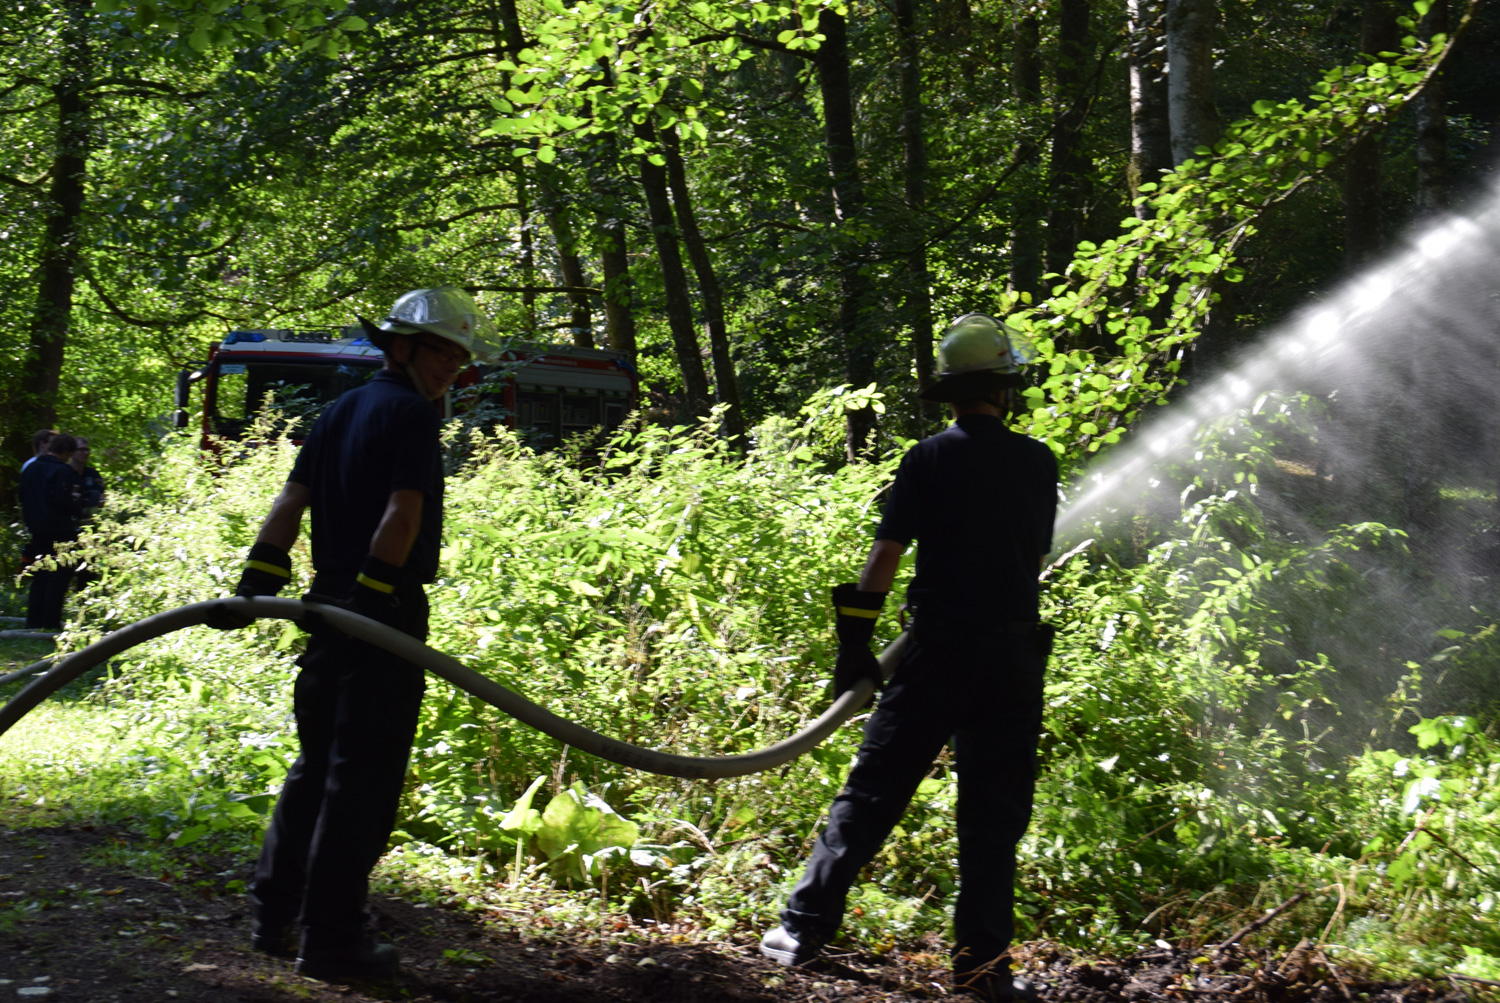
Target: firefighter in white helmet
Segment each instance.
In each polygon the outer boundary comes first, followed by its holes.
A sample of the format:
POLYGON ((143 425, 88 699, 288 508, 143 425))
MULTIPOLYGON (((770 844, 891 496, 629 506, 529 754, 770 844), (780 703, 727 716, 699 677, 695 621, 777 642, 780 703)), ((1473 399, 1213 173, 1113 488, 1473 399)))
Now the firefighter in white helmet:
POLYGON ((1036 994, 1027 981, 1010 973, 1007 951, 1013 932, 1015 848, 1030 819, 1049 630, 1039 623, 1037 576, 1051 542, 1058 468, 1047 445, 1011 431, 1004 420, 1023 381, 1019 370, 1028 357, 1016 332, 985 314, 967 314, 950 324, 938 348, 939 372, 922 397, 951 405, 956 421, 948 429, 913 446, 902 460, 860 581, 833 589, 838 641, 834 688, 840 693, 865 676, 880 681, 880 669, 869 643, 904 550, 917 541, 915 575, 906 597, 914 617, 905 651, 865 729, 858 757, 777 926, 762 938, 761 953, 787 966, 814 958, 840 926, 849 889, 898 821, 944 744, 952 743, 958 782, 957 825, 960 885, 954 913, 953 984, 958 991, 986 1000, 1030 999, 1036 994))
MULTIPOLYGON (((385 366, 367 383, 344 394, 321 415, 298 453, 294 467, 248 555, 236 595, 273 595, 291 580, 289 550, 297 537, 303 512, 310 508, 314 578, 307 598, 337 603, 417 638, 426 639, 428 606, 423 587, 436 576, 441 533, 443 482, 437 402, 474 358, 489 359, 497 348, 494 328, 465 290, 448 287, 421 289, 402 295, 380 325, 359 318, 372 342, 385 353, 385 366)), ((263 952, 296 956, 301 974, 331 980, 382 978, 399 967, 394 947, 372 941, 366 931, 365 903, 369 876, 391 833, 425 683, 422 670, 385 651, 315 624, 303 624, 313 630, 295 686, 294 708, 302 751, 286 777, 251 885, 252 945, 263 952)), ((248 623, 223 609, 209 625, 229 629, 248 623)))

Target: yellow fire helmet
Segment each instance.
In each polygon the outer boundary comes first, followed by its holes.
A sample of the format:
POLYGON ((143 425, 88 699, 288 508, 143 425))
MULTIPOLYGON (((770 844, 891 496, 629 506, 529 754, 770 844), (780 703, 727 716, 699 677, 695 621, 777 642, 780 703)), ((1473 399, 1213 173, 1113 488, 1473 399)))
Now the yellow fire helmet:
POLYGON ((1020 368, 1035 356, 1021 332, 982 313, 969 313, 958 318, 949 326, 939 344, 937 380, 920 394, 926 401, 947 402, 972 397, 984 398, 1004 388, 1024 386, 1020 368))

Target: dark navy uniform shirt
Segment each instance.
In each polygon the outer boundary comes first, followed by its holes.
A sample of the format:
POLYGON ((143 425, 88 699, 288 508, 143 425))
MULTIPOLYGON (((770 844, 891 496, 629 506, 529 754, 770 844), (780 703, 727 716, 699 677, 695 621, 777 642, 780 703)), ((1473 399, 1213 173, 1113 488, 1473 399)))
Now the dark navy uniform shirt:
POLYGON ((907 544, 917 541, 915 576, 906 596, 918 617, 982 629, 989 625, 1001 630, 1006 622, 1037 620, 1040 559, 1050 550, 1057 497, 1057 464, 1048 446, 1010 430, 999 417, 976 414, 961 416, 951 427, 913 446, 902 459, 876 538, 907 544))
POLYGON ((73 492, 82 482, 69 464, 56 455, 48 453, 38 457, 22 471, 19 488, 24 520, 29 533, 36 541, 51 542, 76 540, 78 536, 78 517, 82 509, 81 499, 73 492))
POLYGON ((310 492, 312 556, 321 589, 352 587, 393 491, 421 490, 424 497, 419 531, 404 568, 409 582, 428 583, 436 577, 442 526, 443 482, 439 437, 440 417, 434 405, 415 390, 407 375, 386 368, 363 385, 345 393, 320 416, 298 454, 289 480, 306 486, 310 492))

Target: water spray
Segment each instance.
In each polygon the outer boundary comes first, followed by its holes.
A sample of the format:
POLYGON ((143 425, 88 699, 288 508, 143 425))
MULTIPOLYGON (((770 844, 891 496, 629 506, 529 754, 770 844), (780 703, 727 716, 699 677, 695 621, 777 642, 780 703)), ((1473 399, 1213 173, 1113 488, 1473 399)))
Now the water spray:
MULTIPOLYGON (((1152 469, 1178 454, 1210 423, 1254 404, 1259 395, 1275 389, 1366 384, 1422 353, 1428 356, 1454 348, 1466 350, 1471 371, 1481 342, 1492 342, 1500 328, 1500 308, 1495 297, 1500 288, 1500 195, 1492 195, 1478 211, 1467 217, 1453 216, 1431 224, 1408 241, 1406 247, 1335 290, 1325 301, 1310 307, 1262 337, 1255 348, 1239 356, 1229 370, 1187 394, 1084 475, 1058 517, 1054 537, 1065 543, 1094 530, 1087 526, 1128 510, 1153 483, 1152 469), (1478 298, 1489 302, 1485 316, 1454 316, 1478 298)), ((1461 358, 1444 366, 1442 380, 1491 393, 1500 373, 1464 372, 1461 358)), ((1405 387, 1393 385, 1389 392, 1399 395, 1405 387)))

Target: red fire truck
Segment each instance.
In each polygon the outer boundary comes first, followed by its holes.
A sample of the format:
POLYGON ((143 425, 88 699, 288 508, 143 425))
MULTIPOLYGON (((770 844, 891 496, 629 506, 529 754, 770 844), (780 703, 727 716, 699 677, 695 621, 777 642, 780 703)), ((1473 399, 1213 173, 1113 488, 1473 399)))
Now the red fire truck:
MULTIPOLYGON (((256 414, 269 403, 293 418, 292 437, 300 440, 319 411, 345 391, 362 383, 383 365, 383 357, 358 326, 334 330, 235 330, 210 348, 209 359, 199 367, 179 372, 176 385, 174 425, 186 429, 194 383, 204 384, 201 433, 204 449, 217 449, 223 440, 242 440, 256 414)), ((552 448, 573 433, 619 426, 638 401, 638 378, 624 352, 563 346, 513 343, 496 364, 470 367, 456 380, 454 389, 441 403, 445 417, 453 416, 455 396, 461 410, 487 404, 503 408, 503 424, 523 435, 534 448, 552 448)))

